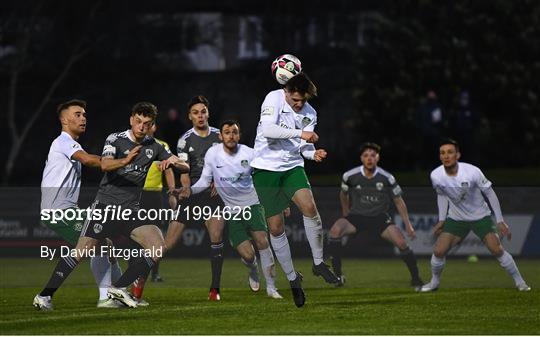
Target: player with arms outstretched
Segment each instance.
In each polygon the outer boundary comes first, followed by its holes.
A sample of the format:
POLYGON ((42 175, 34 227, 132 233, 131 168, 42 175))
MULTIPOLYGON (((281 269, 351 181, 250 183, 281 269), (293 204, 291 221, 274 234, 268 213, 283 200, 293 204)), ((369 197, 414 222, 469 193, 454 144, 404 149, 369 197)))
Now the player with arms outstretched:
POLYGON ((424 284, 419 275, 416 258, 413 252, 409 247, 401 231, 395 224, 390 213, 391 203, 393 203, 404 222, 406 232, 411 239, 415 238, 415 231, 410 222, 406 205, 402 197, 402 190, 393 175, 378 166, 380 155, 380 146, 374 143, 364 143, 361 148, 360 153, 362 165, 345 172, 342 182, 340 196, 343 217, 337 220, 331 228, 329 235, 329 250, 332 257, 332 263, 334 272, 340 279, 339 287, 343 285, 345 280, 341 269, 341 253, 342 247, 341 240, 342 236, 354 235, 361 231, 374 230, 384 239, 390 242, 399 249, 401 258, 405 263, 411 275, 411 286, 418 288, 424 284))
POLYGON ((437 290, 440 283, 440 278, 445 262, 445 257, 449 250, 466 237, 471 230, 480 238, 491 253, 512 278, 518 291, 530 291, 530 287, 526 283, 522 277, 513 258, 503 247, 499 238, 499 233, 502 237, 506 236, 511 240, 511 232, 503 217, 498 199, 492 187, 492 183, 486 178, 480 169, 470 164, 458 161, 461 156, 458 143, 448 138, 441 143, 439 150, 442 165, 431 172, 431 179, 433 186, 437 193, 437 201, 439 212, 439 221, 434 228, 434 232, 438 237, 433 250, 433 254, 431 259, 432 277, 431 281, 420 289, 421 292, 428 292, 437 290), (489 202, 495 216, 496 226, 491 219, 491 211, 486 202, 484 196, 489 202))

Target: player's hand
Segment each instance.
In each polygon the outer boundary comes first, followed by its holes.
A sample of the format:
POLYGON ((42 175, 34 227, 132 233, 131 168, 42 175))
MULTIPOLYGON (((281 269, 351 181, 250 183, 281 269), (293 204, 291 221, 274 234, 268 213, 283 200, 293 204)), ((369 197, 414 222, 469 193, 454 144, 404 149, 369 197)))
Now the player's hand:
POLYGON ((142 147, 142 145, 138 145, 133 148, 132 148, 124 159, 124 164, 126 165, 132 162, 137 156, 139 154, 142 147))
POLYGON ((170 208, 174 210, 177 208, 178 202, 177 196, 173 193, 170 193, 168 196, 168 203, 170 208))
POLYGON ((212 182, 210 186, 210 196, 212 197, 216 197, 218 194, 217 190, 214 183, 212 182))
POLYGON ((412 225, 412 224, 409 223, 405 226, 408 237, 412 240, 416 239, 416 234, 414 229, 412 225))
POLYGON ((179 200, 181 201, 186 199, 190 197, 191 193, 191 188, 189 187, 182 187, 180 190, 178 197, 179 200))
POLYGON ((318 162, 322 162, 327 156, 327 152, 323 149, 317 149, 315 152, 314 157, 314 161, 318 162))
POLYGON ((290 207, 287 207, 283 212, 284 217, 289 217, 291 213, 290 207))
POLYGON ((497 222, 497 226, 499 234, 503 237, 507 236, 508 240, 511 241, 512 234, 507 224, 503 221, 502 221, 498 223, 497 222))
POLYGON ((309 143, 314 143, 318 141, 319 137, 315 132, 309 131, 302 131, 301 138, 302 139, 309 143))
POLYGON ((159 166, 160 171, 165 171, 171 164, 171 163, 168 158, 167 160, 163 160, 159 163, 158 168, 159 166))
POLYGON ((432 231, 434 236, 438 237, 441 234, 443 229, 444 221, 440 221, 433 227, 432 231))

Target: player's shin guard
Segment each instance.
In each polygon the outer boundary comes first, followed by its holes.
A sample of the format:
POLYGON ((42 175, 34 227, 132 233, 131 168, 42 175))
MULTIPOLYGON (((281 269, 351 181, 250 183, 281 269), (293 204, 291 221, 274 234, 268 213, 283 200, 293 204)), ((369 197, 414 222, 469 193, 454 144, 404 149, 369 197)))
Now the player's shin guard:
POLYGON ((123 273, 119 279, 112 285, 117 288, 125 288, 132 284, 140 276, 147 276, 155 263, 153 259, 149 257, 141 257, 139 258, 133 258, 130 263, 127 270, 123 273))
POLYGON ((410 273, 412 280, 416 280, 420 279, 419 274, 416 257, 415 256, 412 250, 408 247, 406 249, 402 250, 400 250, 400 256, 406 265, 410 273))
POLYGON ((40 296, 50 296, 52 297, 55 292, 62 284, 79 263, 75 258, 71 257, 64 257, 59 260, 45 288, 41 291, 40 296))
POLYGON ((296 272, 294 269, 289 243, 284 231, 283 233, 277 236, 270 234, 270 238, 271 244, 273 248, 277 258, 288 280, 292 281, 296 279, 296 272))
POLYGON ((334 273, 337 277, 341 277, 342 273, 342 268, 341 253, 342 247, 341 238, 331 238, 329 239, 328 250, 329 253, 332 257, 332 266, 334 273))
POLYGON ((99 288, 99 299, 102 300, 107 299, 107 290, 111 285, 111 266, 107 255, 102 255, 100 256, 96 256, 91 258, 90 264, 92 273, 99 288))
POLYGON ((211 284, 211 288, 220 288, 220 284, 223 262, 223 249, 224 245, 222 240, 221 242, 212 243, 210 247, 211 247, 211 257, 210 255, 211 262, 212 280, 211 284))
POLYGON ((274 259, 272 251, 270 247, 259 251, 261 263, 261 267, 266 281, 267 289, 275 289, 275 276, 276 276, 274 259))
POLYGON ((303 216, 304 227, 309 244, 311 248, 314 264, 318 265, 323 262, 323 233, 322 222, 318 213, 315 217, 309 217, 303 216))
POLYGON ((440 276, 443 270, 445 263, 445 257, 441 258, 439 258, 432 254, 431 261, 432 275, 432 279, 430 283, 433 285, 438 285, 440 282, 440 276))
POLYGON ((500 264, 507 272, 513 279, 517 287, 518 286, 522 284, 525 284, 525 282, 521 275, 513 258, 507 251, 504 251, 504 252, 501 256, 497 258, 500 264))

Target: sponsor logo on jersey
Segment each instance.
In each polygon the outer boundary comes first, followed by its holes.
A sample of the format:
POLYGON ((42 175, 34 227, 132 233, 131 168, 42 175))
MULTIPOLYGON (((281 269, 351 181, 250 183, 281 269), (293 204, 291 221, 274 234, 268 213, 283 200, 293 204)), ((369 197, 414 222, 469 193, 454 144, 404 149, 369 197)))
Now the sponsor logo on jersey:
POLYGON ((76 148, 80 145, 75 143, 73 145, 72 143, 72 148, 76 148))
POLYGON ((188 152, 193 152, 194 150, 194 148, 190 146, 188 150, 188 152))
POLYGON ((355 189, 360 190, 361 189, 361 185, 357 185, 356 184, 355 189))
POLYGON ((149 159, 152 158, 152 157, 154 153, 152 149, 146 149, 145 152, 146 155, 149 159))
POLYGON ((377 182, 376 184, 376 188, 379 192, 380 191, 383 189, 384 185, 382 182, 377 182))
POLYGON ((225 166, 223 165, 216 165, 216 168, 222 168, 225 166))
POLYGON ((124 152, 125 155, 129 154, 130 150, 127 150, 125 151, 124 152))
POLYGON ((249 166, 248 160, 242 160, 241 162, 241 166, 244 167, 244 168, 249 166))
POLYGON ((461 185, 463 187, 469 187, 469 182, 462 182, 461 185))

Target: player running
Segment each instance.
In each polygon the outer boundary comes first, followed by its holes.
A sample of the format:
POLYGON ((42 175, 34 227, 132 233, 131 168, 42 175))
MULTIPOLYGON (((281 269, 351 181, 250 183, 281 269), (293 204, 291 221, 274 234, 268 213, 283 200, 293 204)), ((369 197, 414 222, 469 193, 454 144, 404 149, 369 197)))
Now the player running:
MULTIPOLYGON (((192 123, 193 127, 182 135, 178 141, 177 150, 178 156, 190 164, 190 173, 183 173, 180 178, 182 189, 182 198, 189 198, 191 189, 187 188, 199 179, 203 170, 205 154, 210 147, 221 142, 219 136, 219 129, 209 126, 208 120, 210 115, 209 108, 209 102, 206 97, 199 95, 192 98, 188 104, 188 117, 192 123)), ((212 277, 208 299, 214 301, 220 301, 220 284, 223 262, 223 232, 225 224, 222 218, 212 217, 204 222, 210 238, 210 257, 212 277)), ((192 210, 196 208, 210 207, 213 214, 217 207, 221 207, 222 202, 218 196, 213 194, 210 188, 188 200, 188 205, 182 205, 183 209, 192 210)), ((192 215, 180 210, 179 225, 175 227, 170 226, 167 234, 168 238, 178 238, 192 215)))
POLYGON ((440 283, 440 278, 445 262, 445 257, 449 250, 466 237, 471 230, 481 239, 492 255, 496 257, 500 264, 514 280, 515 285, 519 291, 530 291, 531 289, 522 277, 513 258, 503 247, 499 238, 499 233, 502 237, 506 236, 511 240, 511 232, 503 217, 498 199, 492 187, 492 183, 486 178, 480 169, 472 165, 458 161, 461 156, 458 143, 448 138, 441 143, 439 150, 442 165, 431 172, 431 179, 433 186, 437 193, 437 201, 439 212, 439 221, 434 227, 434 233, 437 237, 431 260, 432 274, 432 280, 420 289, 421 292, 428 292, 437 290, 440 283), (485 201, 484 196, 488 200, 495 217, 497 225, 493 223, 491 216, 492 212, 485 201))
POLYGON ((326 152, 323 148, 316 150, 312 144, 318 140, 318 135, 313 131, 317 122, 316 110, 306 101, 317 95, 317 88, 304 72, 289 79, 283 89, 272 91, 266 96, 261 108, 261 116, 255 141, 255 157, 251 163, 253 169, 253 182, 259 199, 265 210, 272 246, 281 265, 290 283, 296 305, 301 308, 305 301, 305 295, 301 285, 302 275, 296 272, 293 265, 289 244, 284 229, 283 211, 288 207, 291 200, 296 204, 302 213, 306 235, 310 245, 314 262, 312 269, 315 275, 323 277, 326 282, 333 284, 338 283, 338 279, 323 261, 323 236, 322 223, 314 200, 309 182, 304 170, 304 158, 319 162, 326 158, 326 152))
MULTIPOLYGON (((88 154, 77 141, 86 129, 86 101, 73 99, 59 105, 57 111, 62 129, 61 134, 52 142, 43 174, 41 186, 42 195, 41 206, 42 212, 55 211, 58 215, 78 210, 78 200, 81 182, 81 164, 89 167, 100 168, 101 157, 96 155, 88 154)), ((115 258, 110 265, 108 256, 97 256, 91 258, 91 269, 99 289, 99 299, 97 304, 98 308, 118 307, 118 303, 107 298, 107 289, 115 279, 119 277, 121 270, 115 258)), ((76 246, 83 224, 83 219, 74 218, 70 220, 64 217, 58 221, 50 218, 42 219, 42 223, 55 232, 72 246, 76 246)), ((41 296, 37 295, 34 299, 34 306, 50 311, 53 307, 50 296, 41 296)))
POLYGON ((282 299, 275 285, 275 274, 274 257, 267 238, 268 231, 264 215, 264 210, 260 204, 252 182, 250 162, 252 161, 254 152, 252 148, 238 143, 240 138, 240 126, 238 122, 233 120, 226 120, 220 126, 220 138, 223 143, 215 145, 207 151, 204 160, 204 167, 200 178, 191 188, 193 194, 197 194, 207 189, 213 181, 218 192, 225 204, 223 215, 229 230, 229 240, 233 248, 237 250, 245 265, 249 268, 248 282, 252 291, 259 291, 259 283, 257 265, 257 261, 251 239, 254 241, 260 256, 262 270, 266 280, 267 294, 270 298, 282 299))
POLYGON ((392 175, 377 165, 380 159, 380 146, 374 143, 364 143, 361 148, 360 155, 362 165, 354 168, 344 173, 341 187, 340 198, 343 217, 337 220, 330 229, 329 238, 329 250, 332 257, 333 272, 341 279, 337 286, 343 286, 345 281, 341 267, 341 253, 342 247, 341 240, 342 236, 356 235, 359 231, 374 230, 384 239, 390 242, 399 249, 401 258, 405 263, 411 275, 411 286, 417 288, 423 285, 419 275, 416 258, 413 252, 409 247, 401 231, 395 224, 389 213, 392 201, 403 220, 407 234, 412 240, 416 237, 414 229, 410 222, 406 205, 402 197, 402 190, 392 175))
MULTIPOLYGON (((123 235, 132 239, 141 247, 153 252, 163 251, 164 241, 162 234, 157 226, 147 224, 145 219, 136 216, 139 209, 141 191, 149 168, 156 159, 161 161, 159 169, 164 170, 171 165, 184 172, 190 169, 188 165, 147 135, 157 116, 157 109, 153 104, 146 102, 139 102, 133 107, 130 119, 131 128, 125 131, 109 135, 105 143, 101 160, 101 168, 105 173, 101 182, 95 201, 92 206, 92 214, 87 218, 76 247, 75 257, 67 256, 61 258, 51 276, 47 284, 38 296, 47 298, 52 296, 74 269, 85 255, 90 253, 99 240, 123 235), (121 208, 125 214, 127 209, 131 211, 129 218, 136 218, 132 221, 121 220, 117 218, 104 220, 97 216, 99 209, 102 215, 114 207, 119 213, 121 208)), ((136 307, 139 302, 124 289, 140 276, 146 276, 154 265, 160 258, 159 253, 151 256, 134 257, 135 261, 131 263, 126 271, 108 289, 108 297, 115 299, 129 307, 136 307)), ((53 304, 49 303, 37 303, 40 309, 50 309, 53 304)))

